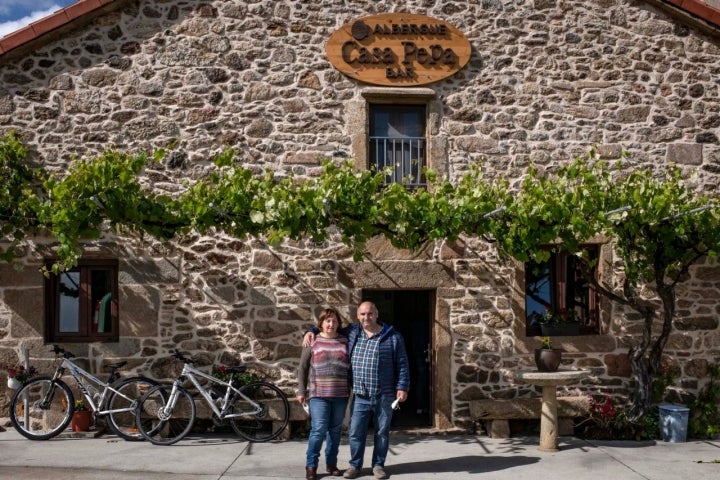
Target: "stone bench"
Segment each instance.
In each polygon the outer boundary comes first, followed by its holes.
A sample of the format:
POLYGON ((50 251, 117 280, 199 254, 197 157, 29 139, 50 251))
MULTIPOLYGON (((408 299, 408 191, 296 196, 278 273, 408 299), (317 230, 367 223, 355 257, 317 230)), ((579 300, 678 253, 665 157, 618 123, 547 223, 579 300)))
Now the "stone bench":
MULTIPOLYGON (((295 398, 288 398, 289 410, 289 419, 287 427, 278 438, 280 440, 286 440, 290 438, 291 434, 291 425, 293 421, 307 421, 309 418, 300 404, 295 398)), ((196 417, 202 419, 209 419, 213 415, 205 400, 199 397, 195 397, 196 413, 196 417)), ((268 411, 268 418, 273 420, 278 418, 277 411, 270 403, 268 411)))
MULTIPOLYGON (((474 421, 485 421, 488 434, 491 438, 510 438, 509 420, 522 419, 540 419, 541 407, 541 397, 533 398, 505 399, 485 399, 473 400, 469 402, 470 415, 474 421)), ((585 396, 579 397, 574 396, 570 397, 558 397, 558 431, 560 435, 573 435, 573 419, 587 415, 589 411, 589 399, 585 396)))

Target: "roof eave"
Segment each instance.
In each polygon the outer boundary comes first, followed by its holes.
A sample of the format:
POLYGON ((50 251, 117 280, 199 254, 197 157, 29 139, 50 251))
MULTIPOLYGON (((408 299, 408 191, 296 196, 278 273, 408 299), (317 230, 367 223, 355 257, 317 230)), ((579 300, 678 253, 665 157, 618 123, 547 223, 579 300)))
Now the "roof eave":
MULTIPOLYGON (((132 0, 78 0, 73 4, 54 13, 0 39, 0 63, 26 54, 71 30, 88 23, 98 16, 123 7, 132 0)), ((646 0, 647 2, 683 19, 708 35, 720 36, 720 10, 711 6, 700 0, 646 0)))
POLYGON ((647 2, 656 6, 671 14, 672 16, 682 18, 683 21, 697 28, 704 33, 716 37, 720 36, 720 10, 717 9, 700 0, 646 0, 647 2))
POLYGON ((90 22, 98 16, 125 6, 131 0, 80 0, 50 15, 30 24, 23 28, 0 38, 0 63, 24 55, 57 38, 61 37, 64 33, 90 22))

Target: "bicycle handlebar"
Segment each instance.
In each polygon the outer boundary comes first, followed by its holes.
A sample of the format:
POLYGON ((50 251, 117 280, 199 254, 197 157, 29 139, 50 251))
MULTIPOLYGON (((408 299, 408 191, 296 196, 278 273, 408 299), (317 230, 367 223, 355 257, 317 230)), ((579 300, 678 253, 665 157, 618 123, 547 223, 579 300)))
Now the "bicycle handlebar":
POLYGON ((187 364, 191 364, 195 362, 191 359, 193 358, 188 358, 185 353, 180 351, 181 350, 171 350, 171 352, 172 356, 182 361, 187 364))
POLYGON ((55 355, 60 355, 61 353, 64 358, 72 358, 76 356, 70 352, 67 351, 61 347, 55 344, 53 346, 52 352, 53 351, 55 355))

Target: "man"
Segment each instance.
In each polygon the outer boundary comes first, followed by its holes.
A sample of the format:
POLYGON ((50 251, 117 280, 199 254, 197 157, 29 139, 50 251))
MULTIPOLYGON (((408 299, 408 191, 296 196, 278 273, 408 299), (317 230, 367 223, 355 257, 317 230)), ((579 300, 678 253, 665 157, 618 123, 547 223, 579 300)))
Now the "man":
MULTIPOLYGON (((351 455, 350 466, 344 473, 344 478, 353 479, 359 477, 362 467, 367 435, 370 419, 374 417, 375 431, 372 458, 372 467, 375 478, 380 479, 388 478, 384 468, 389 446, 389 437, 394 401, 405 402, 409 386, 409 366, 403 338, 391 325, 378 323, 378 309, 372 302, 366 301, 360 304, 357 311, 358 323, 353 323, 342 329, 342 333, 348 337, 348 350, 351 360, 353 397, 349 439, 351 455)), ((317 330, 313 328, 304 338, 304 344, 309 344, 317 330)))

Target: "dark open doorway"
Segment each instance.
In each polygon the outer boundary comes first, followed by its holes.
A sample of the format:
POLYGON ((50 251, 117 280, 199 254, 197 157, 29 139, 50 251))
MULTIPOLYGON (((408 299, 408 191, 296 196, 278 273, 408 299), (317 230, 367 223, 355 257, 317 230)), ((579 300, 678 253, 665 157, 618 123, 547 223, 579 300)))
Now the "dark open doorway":
POLYGON ((430 290, 363 290, 363 300, 373 301, 379 309, 379 322, 390 324, 403 335, 410 365, 411 385, 408 400, 402 404, 400 410, 394 413, 392 425, 400 428, 432 426, 432 402, 430 346, 434 292, 430 290))

